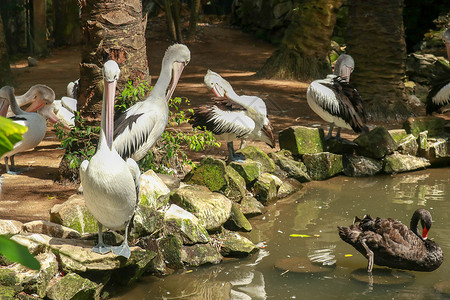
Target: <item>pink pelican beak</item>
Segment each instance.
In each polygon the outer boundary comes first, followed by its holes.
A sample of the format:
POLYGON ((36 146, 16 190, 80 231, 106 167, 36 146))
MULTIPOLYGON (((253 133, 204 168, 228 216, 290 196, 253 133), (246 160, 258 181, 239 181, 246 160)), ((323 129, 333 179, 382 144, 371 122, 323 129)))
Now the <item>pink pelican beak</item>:
POLYGON ((221 90, 216 82, 212 88, 212 92, 217 96, 215 97, 225 97, 225 95, 222 88, 221 90))
POLYGON ((353 70, 352 67, 350 67, 346 65, 345 65, 343 69, 342 67, 341 77, 347 82, 351 81, 350 80, 350 76, 353 70))
POLYGON ((28 112, 34 112, 42 108, 46 105, 45 101, 39 96, 36 96, 36 98, 33 102, 26 110, 28 112))
POLYGON ((0 116, 6 117, 8 110, 9 106, 9 102, 5 99, 0 97, 0 116))
POLYGON ((53 111, 54 110, 51 110, 48 115, 48 119, 51 123, 55 124, 57 123, 61 123, 65 129, 70 130, 68 129, 72 129, 71 128, 62 122, 61 119, 58 118, 53 111))
POLYGON ((173 78, 172 85, 168 92, 166 96, 166 101, 169 101, 171 98, 178 82, 181 76, 183 70, 186 64, 185 62, 174 62, 173 65, 173 78))
POLYGON ((111 150, 113 141, 114 121, 114 103, 117 80, 111 81, 107 81, 105 78, 104 82, 105 92, 105 97, 104 101, 108 101, 106 103, 106 130, 105 134, 108 147, 109 147, 111 150))

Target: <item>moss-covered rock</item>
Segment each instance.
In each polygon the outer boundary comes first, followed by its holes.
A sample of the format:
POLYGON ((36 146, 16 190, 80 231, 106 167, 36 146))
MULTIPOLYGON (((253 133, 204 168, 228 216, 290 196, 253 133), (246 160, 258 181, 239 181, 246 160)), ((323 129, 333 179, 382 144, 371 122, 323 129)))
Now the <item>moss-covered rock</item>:
POLYGON ((418 117, 410 117, 404 122, 403 127, 408 133, 413 134, 417 138, 420 132, 427 131, 429 136, 433 137, 442 136, 445 131, 445 119, 437 117, 431 116, 422 116, 418 117))
POLYGON ((149 170, 143 174, 141 174, 140 179, 140 186, 139 205, 153 209, 157 209, 165 205, 166 203, 162 201, 157 201, 161 196, 166 195, 170 192, 170 190, 159 176, 152 170, 149 170))
POLYGON ((196 216, 189 212, 174 204, 172 204, 169 209, 165 212, 164 216, 164 220, 163 233, 166 235, 178 235, 181 239, 184 245, 188 244, 189 245, 199 243, 206 243, 210 241, 209 236, 207 231, 196 216))
POLYGON ((450 163, 450 141, 446 139, 440 138, 428 138, 426 144, 426 149, 419 149, 419 155, 427 159, 434 165, 438 165, 442 164, 444 165, 450 163))
POLYGON ((81 234, 88 233, 93 233, 98 232, 98 226, 97 221, 87 208, 84 199, 83 195, 71 195, 67 201, 61 204, 57 204, 52 207, 50 211, 50 221, 73 229, 81 233, 81 234))
POLYGON ((237 204, 233 203, 230 215, 230 217, 226 223, 225 222, 224 227, 231 230, 240 231, 244 231, 248 232, 252 230, 252 227, 250 223, 244 215, 237 204))
POLYGON ((230 166, 238 172, 244 179, 247 185, 251 183, 258 178, 258 176, 262 173, 261 169, 261 165, 259 162, 248 160, 247 160, 243 162, 234 162, 236 161, 231 162, 229 166, 230 166))
POLYGON ((186 183, 193 184, 202 185, 208 187, 211 191, 215 192, 222 191, 228 186, 228 182, 226 174, 226 165, 224 161, 210 157, 206 157, 201 161, 199 166, 186 175, 184 180, 186 183))
POLYGON ((303 160, 310 176, 314 180, 321 180, 329 178, 343 171, 342 155, 335 154, 327 152, 323 152, 321 153, 311 154, 307 154, 303 155, 303 160))
POLYGON ((405 136, 405 137, 398 141, 398 146, 397 150, 400 154, 416 156, 418 153, 419 145, 418 147, 417 139, 414 135, 410 134, 409 134, 405 136))
POLYGON ((188 266, 199 266, 205 264, 217 264, 221 262, 223 258, 219 252, 216 247, 208 243, 209 244, 197 244, 189 246, 184 245, 181 249, 181 259, 184 264, 188 266))
POLYGON ((65 276, 60 278, 57 282, 48 289, 47 297, 52 300, 67 300, 71 299, 84 300, 89 300, 94 299, 98 286, 93 282, 75 273, 70 273, 65 276))
POLYGON ((164 217, 162 212, 158 210, 145 206, 139 204, 136 209, 135 214, 133 220, 133 226, 131 230, 130 237, 136 238, 144 236, 149 235, 160 229, 163 223, 163 219, 164 217))
POLYGON ((181 238, 177 236, 172 235, 168 235, 161 238, 158 243, 160 249, 161 249, 165 262, 167 266, 173 269, 180 269, 184 267, 184 264, 181 257, 181 251, 183 244, 181 238))
POLYGON ((357 152, 361 155, 372 158, 378 159, 383 157, 386 155, 393 153, 394 150, 397 149, 397 144, 387 130, 383 127, 376 127, 368 133, 360 136, 353 141, 359 145, 357 152))
POLYGON ((22 291, 21 290, 20 287, 8 286, 4 286, 0 284, 0 299, 4 299, 7 300, 11 299, 15 299, 15 295, 22 291))
POLYGON ((253 244, 250 240, 240 235, 236 232, 233 232, 224 230, 223 232, 215 236, 215 239, 219 242, 220 248, 220 252, 223 256, 228 257, 240 257, 247 256, 259 250, 257 246, 253 244))
POLYGON ((170 190, 173 190, 180 187, 181 180, 177 177, 171 175, 165 174, 157 173, 158 176, 163 182, 170 190))
POLYGON ((244 179, 235 169, 230 166, 226 166, 226 175, 228 178, 228 186, 224 189, 223 193, 226 197, 235 202, 239 202, 245 196, 246 192, 246 183, 244 179))
POLYGON ((324 134, 323 129, 319 128, 313 128, 301 126, 292 126, 280 132, 279 137, 279 143, 281 149, 286 149, 292 152, 293 155, 299 155, 306 154, 324 152, 324 134))
POLYGON ((430 166, 430 162, 425 158, 406 155, 395 153, 396 154, 389 155, 385 157, 385 162, 384 171, 387 173, 394 173, 405 172, 424 168, 430 166))
POLYGON ((53 237, 64 238, 80 238, 81 236, 79 232, 73 229, 54 223, 46 221, 40 220, 36 220, 23 224, 23 231, 29 233, 39 233, 48 235, 53 237))
POLYGON ((396 143, 399 143, 399 141, 406 137, 408 134, 405 129, 391 129, 393 130, 388 130, 389 133, 396 143))
POLYGON ((42 253, 36 256, 41 265, 41 269, 38 271, 32 271, 22 266, 18 266, 16 269, 16 277, 21 281, 24 288, 24 291, 30 294, 35 294, 42 298, 45 298, 47 288, 50 281, 58 272, 58 264, 56 256, 51 252, 45 252, 47 253, 42 253))
POLYGON ((274 178, 275 176, 271 174, 267 173, 262 173, 258 178, 253 187, 254 197, 264 205, 266 205, 277 197, 277 184, 275 179, 274 178))
POLYGON ((264 205, 255 198, 251 196, 245 196, 238 205, 241 211, 247 218, 263 214, 265 211, 264 205))
POLYGON ((191 213, 197 217, 208 231, 215 231, 220 229, 223 224, 227 221, 230 215, 232 205, 232 201, 221 194, 211 192, 208 188, 201 186, 187 186, 178 189, 171 194, 170 198, 170 202, 177 205, 191 213))
POLYGON ((124 286, 130 286, 134 283, 141 278, 148 269, 152 261, 156 255, 156 253, 152 251, 146 251, 143 250, 139 251, 134 251, 133 256, 133 262, 128 262, 121 267, 113 270, 110 280, 108 284, 112 284, 124 286))
POLYGON ((421 153, 423 151, 427 151, 428 149, 428 131, 424 131, 419 133, 418 138, 419 153, 421 153))
POLYGON ((279 167, 282 171, 286 172, 286 176, 297 180, 301 182, 307 182, 312 180, 307 172, 307 167, 301 162, 293 160, 292 158, 286 150, 283 150, 277 153, 270 153, 269 155, 279 167))
POLYGON ((259 162, 261 165, 261 171, 264 172, 273 173, 275 170, 276 166, 273 160, 264 152, 260 149, 254 146, 250 146, 243 149, 236 151, 245 155, 246 159, 248 159, 259 162))
POLYGON ((382 171, 383 167, 383 163, 381 160, 377 160, 372 158, 368 158, 363 156, 351 155, 343 155, 343 173, 347 176, 355 177, 372 176, 382 171))
POLYGON ((21 232, 23 223, 19 221, 13 220, 0 220, 0 235, 13 234, 17 234, 21 232))
POLYGON ((337 154, 345 154, 352 153, 357 150, 358 146, 357 144, 351 141, 344 139, 340 138, 332 137, 331 138, 327 140, 325 144, 326 146, 325 151, 337 154))
POLYGON ((300 189, 294 186, 294 185, 287 181, 286 181, 282 183, 277 192, 277 198, 280 199, 288 196, 296 192, 296 191, 300 189))

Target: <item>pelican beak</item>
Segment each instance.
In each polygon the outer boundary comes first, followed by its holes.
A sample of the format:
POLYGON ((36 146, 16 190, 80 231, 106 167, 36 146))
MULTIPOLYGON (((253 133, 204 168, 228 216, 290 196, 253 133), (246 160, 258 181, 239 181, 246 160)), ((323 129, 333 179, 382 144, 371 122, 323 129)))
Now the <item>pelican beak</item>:
POLYGON ((105 97, 104 101, 108 101, 106 103, 106 130, 105 134, 107 143, 109 148, 111 149, 113 141, 114 119, 114 103, 117 80, 111 81, 104 80, 105 96, 105 97))
POLYGON ((181 76, 183 70, 186 64, 185 62, 174 62, 173 65, 173 78, 172 85, 166 96, 166 101, 169 101, 171 98, 178 82, 181 76))
POLYGON ((220 88, 220 86, 216 83, 215 83, 212 89, 213 93, 217 96, 215 97, 225 97, 225 94, 222 88, 220 88))
POLYGON ((446 42, 445 45, 446 43, 447 54, 447 58, 450 62, 450 42, 446 42))
POLYGON ((350 80, 350 76, 352 72, 352 68, 347 66, 343 66, 345 67, 343 68, 342 69, 341 77, 347 82, 351 81, 350 80))
POLYGON ((5 116, 7 115, 8 107, 9 109, 9 104, 7 100, 3 98, 0 97, 0 116, 6 117, 5 116))
POLYGON ((45 101, 39 96, 40 97, 36 97, 35 101, 25 110, 28 112, 34 112, 45 106, 45 101))
POLYGON ((59 123, 61 123, 65 129, 69 130, 71 128, 69 127, 61 121, 61 119, 57 117, 53 110, 50 110, 50 111, 47 117, 50 122, 54 124, 59 123))

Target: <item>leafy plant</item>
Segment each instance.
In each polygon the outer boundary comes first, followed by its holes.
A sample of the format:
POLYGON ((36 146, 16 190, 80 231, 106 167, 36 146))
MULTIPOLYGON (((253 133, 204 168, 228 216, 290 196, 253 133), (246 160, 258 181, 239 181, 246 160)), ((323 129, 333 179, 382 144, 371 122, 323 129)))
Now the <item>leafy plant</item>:
POLYGON ((133 81, 129 80, 125 86, 125 87, 121 94, 118 98, 118 100, 115 105, 115 113, 122 113, 138 101, 142 100, 143 97, 148 94, 149 91, 153 88, 145 81, 139 79, 135 87, 133 81))
POLYGON ((23 139, 22 135, 28 130, 28 128, 16 123, 9 119, 0 116, 0 158, 4 154, 12 150, 15 143, 19 142, 23 139))

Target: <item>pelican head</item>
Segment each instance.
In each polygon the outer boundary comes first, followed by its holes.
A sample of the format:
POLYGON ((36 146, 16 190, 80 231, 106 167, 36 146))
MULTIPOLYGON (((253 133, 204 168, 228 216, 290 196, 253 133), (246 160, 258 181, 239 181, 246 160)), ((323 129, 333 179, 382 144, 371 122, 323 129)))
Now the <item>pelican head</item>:
POLYGON ((42 108, 46 105, 50 105, 54 102, 55 98, 55 92, 49 87, 45 85, 41 84, 36 84, 29 89, 24 95, 20 96, 16 96, 17 101, 22 104, 32 102, 30 106, 25 110, 28 112, 33 112, 37 111, 42 108), (23 100, 20 98, 25 98, 23 100))
POLYGON ((217 97, 225 97, 227 93, 228 93, 234 90, 233 89, 229 82, 224 79, 217 73, 210 70, 208 70, 207 73, 204 78, 204 82, 208 88, 212 89, 212 90, 217 97))
POLYGON ((102 71, 104 82, 104 93, 102 111, 102 129, 105 135, 107 144, 111 150, 113 138, 113 124, 114 120, 113 116, 114 112, 114 106, 115 92, 117 83, 120 73, 120 69, 117 63, 112 60, 108 60, 104 65, 102 71))
POLYGON ((162 64, 164 68, 167 64, 172 68, 173 72, 173 78, 171 87, 166 95, 166 101, 168 101, 172 96, 184 68, 190 61, 190 51, 186 45, 182 44, 174 44, 167 49, 164 56, 162 64))
POLYGON ((341 77, 345 79, 345 81, 349 82, 350 78, 350 74, 353 72, 355 65, 353 58, 349 55, 345 54, 341 54, 338 58, 335 63, 334 70, 334 74, 341 77))
POLYGON ((14 88, 9 86, 5 86, 0 89, 0 116, 6 117, 10 103, 9 97, 12 89, 12 94, 14 94, 14 88))
POLYGON ((443 33, 442 37, 444 42, 446 46, 448 59, 450 62, 450 28, 447 28, 443 33))

